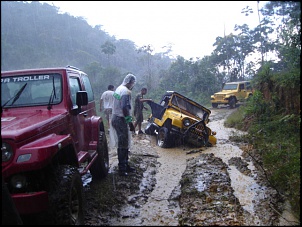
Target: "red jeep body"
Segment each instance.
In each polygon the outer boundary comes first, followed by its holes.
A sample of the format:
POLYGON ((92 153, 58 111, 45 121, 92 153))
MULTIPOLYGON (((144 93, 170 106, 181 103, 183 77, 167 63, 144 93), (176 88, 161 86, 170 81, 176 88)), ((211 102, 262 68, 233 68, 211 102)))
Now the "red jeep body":
POLYGON ((57 223, 62 224, 83 224, 83 188, 81 176, 90 170, 93 178, 100 179, 108 175, 109 163, 107 142, 101 117, 97 116, 93 92, 88 76, 83 72, 73 67, 59 68, 33 69, 1 72, 1 113, 2 165, 2 177, 8 188, 20 215, 37 213, 47 210, 56 217, 57 223), (72 202, 76 202, 78 208, 73 211, 72 202), (73 199, 71 193, 76 192, 73 199))

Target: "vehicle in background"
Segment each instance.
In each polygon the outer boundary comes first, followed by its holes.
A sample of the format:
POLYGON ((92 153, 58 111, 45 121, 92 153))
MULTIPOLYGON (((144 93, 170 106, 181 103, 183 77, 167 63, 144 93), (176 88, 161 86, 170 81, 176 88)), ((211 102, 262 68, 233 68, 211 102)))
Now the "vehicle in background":
POLYGON ((213 95, 211 95, 211 99, 212 107, 217 109, 218 105, 229 105, 231 109, 232 108, 235 108, 237 103, 242 102, 244 102, 253 95, 253 90, 250 81, 238 81, 236 82, 231 82, 225 83, 221 91, 216 93, 213 95))

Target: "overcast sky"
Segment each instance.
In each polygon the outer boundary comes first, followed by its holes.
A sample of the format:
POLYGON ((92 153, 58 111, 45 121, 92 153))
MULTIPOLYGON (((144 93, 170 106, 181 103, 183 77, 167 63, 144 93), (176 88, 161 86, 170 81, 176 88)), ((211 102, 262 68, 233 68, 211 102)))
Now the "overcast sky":
MULTIPOLYGON (((68 12, 71 16, 82 16, 91 26, 102 25, 102 29, 111 36, 115 36, 116 39, 128 39, 132 41, 139 47, 146 45, 151 44, 156 53, 164 51, 161 47, 172 44, 173 56, 181 55, 188 60, 192 57, 197 57, 201 58, 206 55, 210 55, 214 49, 213 44, 218 36, 224 37, 224 29, 226 34, 234 33, 234 25, 248 24, 251 29, 258 26, 257 1, 46 1, 50 4, 59 7, 62 13, 68 12), (255 13, 249 16, 245 16, 240 11, 247 6, 251 7, 255 13)), ((260 1, 260 8, 265 2, 260 1)))

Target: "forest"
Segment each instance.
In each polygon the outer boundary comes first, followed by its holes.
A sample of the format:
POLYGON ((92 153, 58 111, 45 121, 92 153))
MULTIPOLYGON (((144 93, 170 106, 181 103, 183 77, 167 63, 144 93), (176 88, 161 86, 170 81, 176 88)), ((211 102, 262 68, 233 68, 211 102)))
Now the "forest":
POLYGON ((256 92, 253 97, 244 108, 238 122, 234 124, 249 131, 253 138, 251 140, 263 156, 265 169, 269 169, 268 176, 273 184, 284 194, 291 199, 291 203, 299 214, 300 210, 300 94, 301 40, 301 3, 294 1, 268 1, 264 7, 253 12, 248 6, 241 11, 247 16, 251 13, 257 13, 259 19, 257 27, 251 28, 246 24, 239 24, 234 27, 234 32, 212 40, 214 49, 211 55, 196 59, 185 60, 181 55, 174 58, 169 57, 170 48, 162 53, 154 53, 151 43, 138 47, 133 41, 124 39, 117 39, 103 31, 101 25, 91 27, 84 18, 71 16, 67 13, 60 14, 57 7, 35 1, 29 2, 7 1, 1 1, 1 71, 30 68, 49 67, 55 67, 71 65, 79 68, 88 74, 92 82, 96 101, 100 100, 100 94, 107 89, 108 84, 119 86, 125 75, 130 72, 137 76, 138 80, 133 92, 137 94, 142 86, 148 87, 148 97, 158 102, 166 90, 173 90, 183 94, 205 106, 210 106, 210 96, 221 89, 223 83, 233 81, 250 80, 256 92), (275 60, 271 60, 271 55, 275 56, 275 60))
MULTIPOLYGON (((147 44, 138 48, 133 41, 123 39, 119 40, 102 30, 102 25, 91 27, 84 18, 71 16, 67 13, 62 14, 57 7, 35 1, 29 2, 1 1, 1 70, 7 70, 42 67, 52 67, 72 65, 81 69, 87 73, 93 82, 96 99, 98 99, 100 94, 107 89, 108 84, 119 85, 126 73, 130 72, 138 77, 137 92, 142 85, 147 87, 154 100, 159 100, 161 95, 167 90, 174 90, 185 94, 191 98, 205 105, 210 103, 209 96, 219 90, 225 82, 240 80, 252 80, 265 64, 270 64, 270 68, 277 72, 284 68, 284 56, 288 56, 288 50, 284 50, 284 42, 288 42, 288 46, 299 37, 295 23, 299 23, 299 15, 292 15, 286 11, 277 12, 279 6, 272 1, 264 9, 254 12, 248 6, 241 11, 247 16, 251 13, 259 13, 262 19, 256 28, 251 29, 245 24, 235 26, 234 30, 238 35, 231 33, 212 41, 214 49, 211 55, 195 60, 185 60, 181 55, 173 59, 169 55, 171 49, 167 48, 166 52, 160 53, 153 53, 152 44, 147 44), (267 60, 272 53, 277 56, 278 62, 267 60), (274 17, 283 18, 279 25, 274 25, 275 21, 274 17), (271 8, 276 8, 276 14, 271 12, 271 8), (255 55, 259 57, 253 60, 250 56, 255 55), (286 38, 292 36, 292 41, 286 38), (283 26, 287 26, 286 31, 283 26)), ((295 8, 299 7, 298 3, 279 3, 289 11, 295 8)), ((296 48, 293 53, 299 56, 299 48, 296 48)), ((299 63, 297 58, 293 56, 295 60, 292 64, 299 63)))

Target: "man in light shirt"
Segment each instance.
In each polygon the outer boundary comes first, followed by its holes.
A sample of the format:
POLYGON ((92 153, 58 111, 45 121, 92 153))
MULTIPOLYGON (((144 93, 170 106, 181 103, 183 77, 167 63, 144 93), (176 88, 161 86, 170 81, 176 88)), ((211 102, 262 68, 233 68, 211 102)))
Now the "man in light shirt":
POLYGON ((101 96, 100 101, 100 111, 104 110, 105 117, 107 121, 108 125, 108 131, 110 130, 111 120, 112 110, 114 98, 113 99, 114 90, 114 86, 112 85, 108 85, 108 90, 104 92, 101 96))

